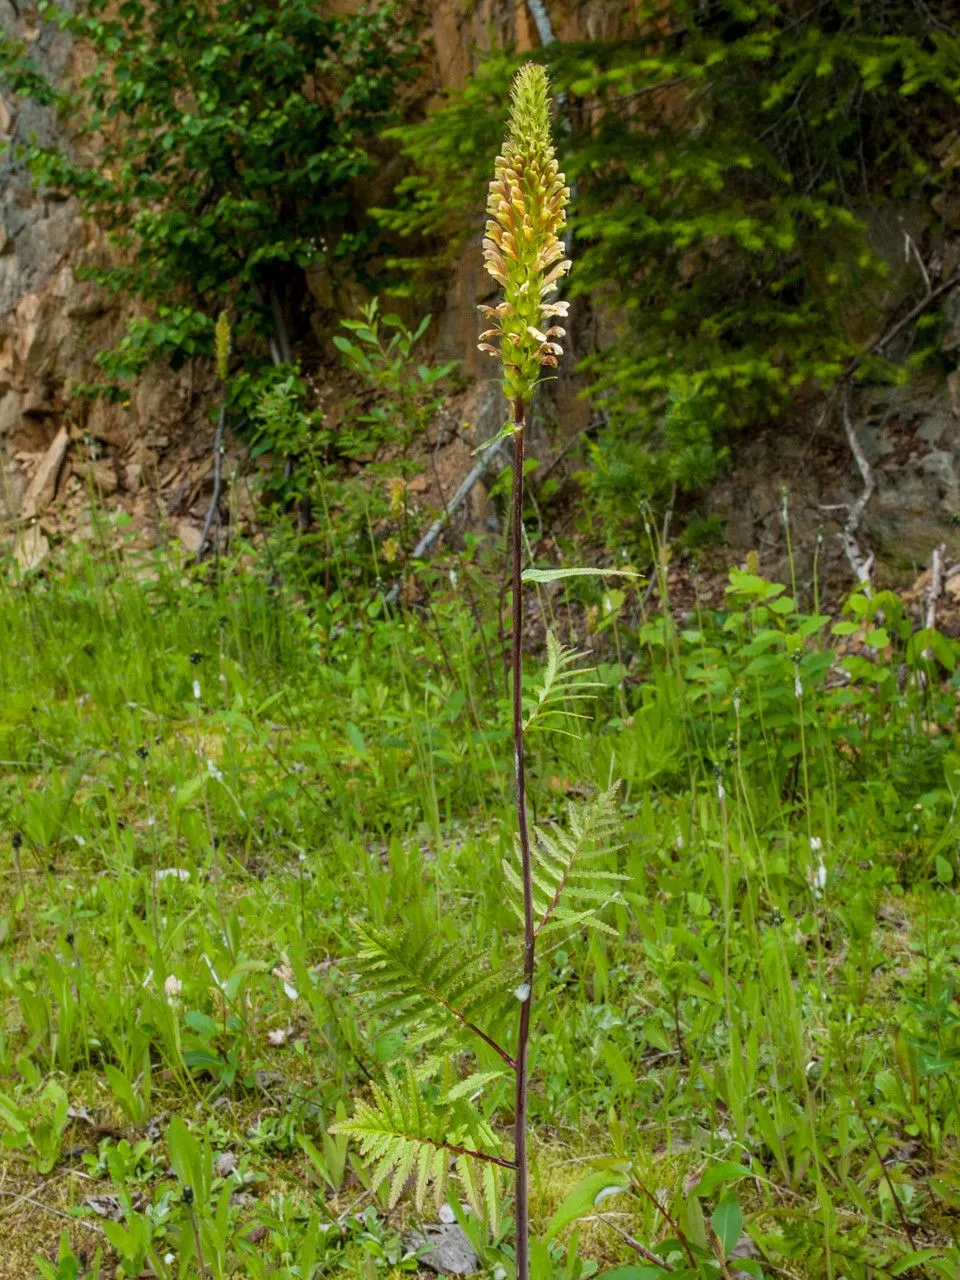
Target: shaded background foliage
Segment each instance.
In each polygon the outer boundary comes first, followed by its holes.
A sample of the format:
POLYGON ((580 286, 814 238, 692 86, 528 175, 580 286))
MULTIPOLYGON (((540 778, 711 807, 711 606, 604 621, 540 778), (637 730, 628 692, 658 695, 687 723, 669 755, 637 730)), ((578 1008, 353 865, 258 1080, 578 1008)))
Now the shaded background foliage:
MULTIPOLYGON (((559 136, 567 172, 576 184, 573 290, 601 317, 585 362, 593 396, 609 410, 610 429, 594 448, 592 487, 614 513, 637 495, 696 489, 714 477, 719 444, 732 429, 755 426, 780 413, 800 388, 829 388, 882 316, 886 267, 870 242, 869 213, 881 200, 925 207, 933 239, 942 231, 941 207, 956 195, 954 116, 960 90, 960 49, 945 5, 745 2, 674 3, 665 18, 655 5, 636 6, 638 34, 629 41, 551 44, 544 52, 562 105, 559 136)), ((381 216, 389 228, 449 244, 449 237, 474 235, 466 194, 493 152, 511 60, 494 56, 471 84, 424 121, 394 130, 415 170, 399 188, 399 207, 381 216)), ((860 370, 864 377, 900 377, 891 363, 874 360, 860 370)), ((912 353, 914 362, 938 358, 929 338, 912 353)))
POLYGON ((390 3, 342 16, 305 0, 250 4, 232 0, 217 4, 130 0, 118 6, 92 0, 73 11, 46 4, 42 16, 66 28, 93 53, 92 66, 57 88, 42 84, 17 49, 8 45, 8 82, 44 95, 77 122, 77 148, 33 148, 29 157, 37 184, 79 197, 86 215, 110 234, 123 256, 120 263, 95 273, 100 284, 155 305, 149 319, 140 318, 103 364, 112 377, 134 376, 157 357, 177 362, 212 347, 212 321, 221 306, 234 308, 239 336, 268 335, 275 359, 292 363, 292 340, 304 327, 304 272, 322 265, 367 279, 379 237, 356 186, 376 165, 376 135, 397 117, 398 85, 414 73, 418 46, 397 5, 390 3))
MULTIPOLYGON (((585 483, 606 534, 616 540, 640 531, 642 499, 669 503, 710 483, 736 446, 735 434, 773 421, 798 398, 829 389, 901 303, 875 235, 876 208, 921 211, 921 243, 907 242, 932 288, 954 269, 945 235, 957 196, 955 115, 960 96, 960 43, 954 33, 955 5, 911 0, 863 3, 852 0, 677 0, 670 5, 624 2, 630 37, 613 41, 557 41, 540 51, 556 85, 562 161, 573 184, 575 335, 584 381, 603 428, 588 435, 585 483)), ((20 45, 4 44, 4 81, 14 92, 54 103, 76 123, 80 145, 69 152, 34 146, 30 158, 39 185, 78 196, 88 216, 111 233, 123 256, 97 279, 150 305, 101 363, 109 378, 132 377, 158 356, 176 364, 210 348, 213 316, 226 304, 235 312, 240 360, 249 367, 290 363, 317 341, 309 324, 308 273, 355 279, 368 291, 440 292, 462 247, 482 226, 481 191, 503 127, 508 79, 520 57, 494 48, 465 87, 422 110, 404 87, 421 69, 427 19, 399 2, 342 15, 307 0, 109 6, 90 0, 70 12, 47 3, 42 16, 69 28, 95 56, 91 67, 62 87, 45 83, 20 45), (407 170, 386 207, 372 210, 369 177, 399 150, 407 170)), ((883 381, 906 377, 907 365, 940 364, 938 311, 932 308, 897 359, 865 359, 857 377, 883 381)))

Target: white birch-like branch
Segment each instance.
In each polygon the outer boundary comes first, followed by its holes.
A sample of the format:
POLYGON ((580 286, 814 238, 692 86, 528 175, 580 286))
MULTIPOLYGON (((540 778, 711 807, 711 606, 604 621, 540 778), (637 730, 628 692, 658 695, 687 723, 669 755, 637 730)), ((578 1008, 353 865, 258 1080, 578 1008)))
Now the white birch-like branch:
MULTIPOLYGON (((480 455, 476 463, 413 549, 410 559, 417 560, 428 554, 438 540, 442 532, 451 519, 465 502, 477 484, 485 476, 502 447, 502 441, 498 440, 487 447, 480 455)), ((399 596, 400 584, 396 582, 387 593, 385 598, 388 605, 394 604, 399 596)))
POLYGON ((924 595, 924 629, 933 629, 936 624, 936 610, 937 602, 943 591, 944 575, 944 565, 945 543, 934 549, 932 555, 931 574, 930 581, 924 595))
POLYGON ((849 386, 844 392, 843 416, 845 435, 863 481, 863 488, 859 496, 848 508, 848 515, 841 533, 841 541, 847 558, 858 580, 869 595, 871 590, 871 573, 874 557, 872 552, 865 554, 861 548, 857 538, 860 522, 876 486, 875 477, 858 439, 851 420, 849 386))

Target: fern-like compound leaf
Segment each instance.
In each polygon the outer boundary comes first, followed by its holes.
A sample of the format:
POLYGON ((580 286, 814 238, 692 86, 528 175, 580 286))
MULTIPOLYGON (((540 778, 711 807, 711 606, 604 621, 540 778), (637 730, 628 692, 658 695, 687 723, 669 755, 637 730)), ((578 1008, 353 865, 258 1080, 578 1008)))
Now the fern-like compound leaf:
POLYGON ((602 688, 602 682, 592 678, 593 672, 578 664, 587 656, 560 643, 552 632, 547 632, 547 661, 542 674, 542 680, 533 699, 525 698, 524 732, 547 729, 574 737, 570 730, 560 727, 564 719, 586 719, 584 715, 574 709, 576 704, 591 700, 595 695, 595 690, 602 688))
MULTIPOLYGON (((623 878, 619 873, 598 866, 616 847, 618 819, 616 802, 619 784, 584 805, 570 805, 567 828, 534 828, 531 844, 534 916, 536 934, 552 931, 570 932, 582 926, 613 932, 600 918, 600 912, 616 898, 623 878)), ((512 890, 511 899, 519 917, 523 919, 523 890, 518 847, 512 860, 503 862, 504 874, 512 890)))
POLYGON ((415 1201, 422 1212, 430 1185, 437 1208, 445 1201, 450 1174, 455 1169, 465 1197, 478 1214, 485 1210, 491 1222, 496 1222, 501 1195, 500 1171, 514 1166, 499 1154, 497 1138, 483 1118, 463 1104, 427 1103, 413 1066, 407 1063, 405 1075, 400 1080, 389 1077, 384 1085, 372 1084, 370 1100, 358 1099, 352 1116, 331 1126, 331 1133, 348 1135, 357 1141, 362 1157, 371 1170, 371 1190, 375 1190, 390 1177, 390 1207, 396 1203, 411 1182, 415 1201))
POLYGON ((485 953, 469 949, 436 935, 422 934, 411 924, 392 929, 353 922, 361 946, 357 958, 368 990, 375 996, 374 1010, 386 1018, 389 1029, 416 1028, 406 1041, 405 1050, 437 1040, 453 1026, 470 1032, 495 1049, 512 1066, 509 1056, 480 1025, 491 1013, 508 1002, 511 983, 501 973, 492 969, 485 953))

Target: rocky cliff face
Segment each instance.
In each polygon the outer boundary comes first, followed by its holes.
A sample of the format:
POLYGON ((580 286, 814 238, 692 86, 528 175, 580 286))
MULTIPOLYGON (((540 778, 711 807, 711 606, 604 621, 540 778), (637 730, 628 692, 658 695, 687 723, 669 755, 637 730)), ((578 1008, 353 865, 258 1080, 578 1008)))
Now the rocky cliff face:
MULTIPOLYGON (((69 132, 52 111, 27 101, 0 100, 0 135, 8 144, 0 163, 0 518, 21 522, 15 547, 24 564, 38 563, 47 548, 47 535, 65 528, 81 535, 90 529, 88 494, 91 489, 154 528, 163 513, 147 482, 149 470, 156 472, 171 429, 190 416, 190 371, 178 377, 160 370, 142 380, 126 405, 84 400, 81 388, 96 376, 95 355, 118 338, 125 320, 124 307, 82 276, 82 266, 103 263, 108 250, 99 231, 81 218, 75 201, 36 191, 19 149, 31 143, 70 145, 69 132), (66 521, 54 515, 54 504, 68 508, 66 521)), ((57 81, 77 55, 68 36, 38 19, 33 7, 0 0, 0 30, 27 43, 38 70, 57 81)))
MULTIPOLYGON (((176 531, 188 547, 195 542, 208 484, 211 433, 206 411, 209 369, 156 370, 142 379, 124 406, 85 401, 75 390, 94 376, 93 357, 120 334, 125 318, 121 305, 81 278, 82 264, 100 261, 108 251, 97 229, 82 222, 74 202, 35 192, 16 148, 31 140, 70 142, 52 113, 31 104, 0 100, 0 137, 13 144, 0 159, 0 518, 18 533, 22 562, 39 562, 54 532, 82 536, 89 526, 87 494, 92 491, 132 517, 145 545, 176 531)), ((928 381, 855 401, 855 418, 878 483, 862 528, 864 541, 876 551, 881 572, 895 580, 928 562, 933 547, 945 543, 951 556, 960 517, 960 406, 947 381, 928 381)), ((703 505, 726 518, 730 559, 757 549, 764 572, 783 571, 780 486, 793 490, 797 541, 811 553, 821 524, 835 549, 839 504, 853 499, 861 483, 835 415, 819 426, 819 406, 807 406, 789 429, 759 435, 738 453, 738 464, 703 505)), ((431 7, 433 55, 426 97, 460 86, 492 44, 531 50, 540 43, 545 15, 558 39, 611 39, 631 33, 631 0, 585 0, 572 4, 533 4, 523 0, 439 0, 431 7)), ((436 329, 438 356, 459 359, 475 387, 456 409, 483 434, 499 425, 500 408, 485 364, 475 350, 476 305, 489 291, 477 246, 471 246, 453 273, 436 329)), ((78 55, 67 37, 40 21, 23 0, 0 0, 0 30, 28 41, 39 69, 56 79, 78 55)), ((586 405, 576 397, 576 380, 565 375, 546 404, 539 451, 548 457, 586 423, 586 405)), ((923 292, 915 267, 903 266, 903 231, 923 243, 924 211, 911 210, 878 220, 878 242, 891 263, 893 288, 923 292)), ((455 445, 444 466, 450 484, 471 465, 467 446, 455 445)), ((952 246, 946 241, 933 247, 946 275, 952 246)), ((960 321, 947 339, 960 349, 960 321)))

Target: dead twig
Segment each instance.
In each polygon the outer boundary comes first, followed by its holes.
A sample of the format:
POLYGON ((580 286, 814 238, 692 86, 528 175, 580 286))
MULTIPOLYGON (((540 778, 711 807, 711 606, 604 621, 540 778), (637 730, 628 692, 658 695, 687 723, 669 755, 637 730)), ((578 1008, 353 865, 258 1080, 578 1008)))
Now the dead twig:
POLYGON ((857 539, 860 522, 876 486, 875 477, 858 439, 851 420, 850 405, 850 390, 848 385, 844 390, 843 415, 845 434, 863 481, 863 488, 857 499, 848 506, 848 514, 841 533, 841 540, 846 557, 859 583, 863 585, 867 594, 871 592, 871 572, 874 559, 873 553, 864 554, 857 539))
MULTIPOLYGON (((455 491, 449 502, 444 504, 440 513, 413 549, 410 559, 415 560, 423 558, 432 548, 439 538, 443 530, 469 496, 477 484, 486 474, 501 450, 502 442, 498 440, 482 451, 477 462, 455 491)), ((394 604, 399 596, 400 584, 395 582, 386 595, 385 600, 388 605, 394 604)))
POLYGON ((595 1220, 612 1229, 623 1239, 625 1243, 647 1261, 669 1272, 674 1269, 664 1260, 655 1253, 644 1246, 632 1236, 618 1226, 603 1214, 597 1214, 595 1220))
POLYGON ((837 383, 838 387, 847 381, 866 358, 887 346, 900 332, 923 314, 933 303, 960 283, 960 272, 956 272, 935 288, 928 291, 922 300, 898 321, 851 359, 841 373, 837 383))

